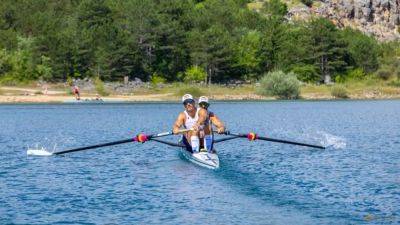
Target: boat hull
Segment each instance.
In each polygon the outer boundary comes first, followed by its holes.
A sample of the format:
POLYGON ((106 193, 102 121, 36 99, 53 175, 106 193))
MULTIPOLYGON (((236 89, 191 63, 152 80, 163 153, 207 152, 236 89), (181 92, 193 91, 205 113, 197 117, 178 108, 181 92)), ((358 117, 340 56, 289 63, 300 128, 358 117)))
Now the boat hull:
POLYGON ((203 152, 193 153, 187 150, 185 149, 187 148, 181 148, 181 152, 186 159, 195 164, 206 168, 213 169, 218 169, 219 167, 219 159, 218 154, 214 151, 213 153, 203 152))

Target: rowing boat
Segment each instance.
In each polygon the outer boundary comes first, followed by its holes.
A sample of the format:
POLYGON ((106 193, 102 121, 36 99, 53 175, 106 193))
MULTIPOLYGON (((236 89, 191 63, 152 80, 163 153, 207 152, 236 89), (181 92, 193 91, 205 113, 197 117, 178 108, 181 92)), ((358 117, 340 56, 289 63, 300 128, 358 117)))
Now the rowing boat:
POLYGON ((219 159, 218 155, 215 151, 211 153, 209 153, 206 151, 202 151, 197 153, 193 153, 186 149, 186 147, 182 147, 181 150, 182 155, 188 160, 193 163, 197 164, 197 165, 211 169, 218 169, 219 167, 219 159))
POLYGON ((207 150, 203 149, 202 149, 198 152, 194 153, 191 151, 191 147, 186 142, 186 146, 185 144, 182 137, 179 142, 178 144, 182 146, 180 150, 182 154, 186 159, 195 164, 204 167, 211 169, 218 169, 219 167, 219 158, 217 153, 214 148, 212 152, 207 152, 207 150))

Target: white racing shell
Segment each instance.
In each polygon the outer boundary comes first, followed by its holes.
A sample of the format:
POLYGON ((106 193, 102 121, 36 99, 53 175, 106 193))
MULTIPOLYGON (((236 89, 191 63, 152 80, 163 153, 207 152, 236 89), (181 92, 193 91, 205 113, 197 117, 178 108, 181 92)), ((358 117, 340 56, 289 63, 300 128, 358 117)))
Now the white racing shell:
POLYGON ((219 167, 219 159, 218 155, 214 150, 212 153, 204 152, 193 153, 187 150, 186 147, 182 147, 181 150, 181 152, 186 159, 200 166, 205 167, 211 169, 218 169, 219 167))

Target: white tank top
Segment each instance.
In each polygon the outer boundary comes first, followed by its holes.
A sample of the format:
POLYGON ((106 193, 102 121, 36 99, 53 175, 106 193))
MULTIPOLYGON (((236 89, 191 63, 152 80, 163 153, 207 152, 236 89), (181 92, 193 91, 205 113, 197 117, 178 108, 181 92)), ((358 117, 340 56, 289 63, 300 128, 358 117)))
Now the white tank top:
POLYGON ((187 129, 191 129, 196 122, 197 122, 199 118, 198 114, 199 110, 199 107, 196 112, 195 117, 193 118, 188 114, 186 110, 184 111, 186 118, 185 117, 185 122, 184 127, 187 129))

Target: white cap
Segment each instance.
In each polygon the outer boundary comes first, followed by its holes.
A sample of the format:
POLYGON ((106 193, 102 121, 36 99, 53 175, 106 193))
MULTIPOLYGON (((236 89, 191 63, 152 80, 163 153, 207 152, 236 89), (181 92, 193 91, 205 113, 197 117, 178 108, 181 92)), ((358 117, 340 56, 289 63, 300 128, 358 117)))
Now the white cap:
POLYGON ((199 103, 204 102, 208 103, 208 98, 205 96, 201 96, 199 99, 199 103))
POLYGON ((182 101, 183 103, 185 100, 190 99, 194 100, 192 95, 190 94, 185 94, 184 96, 183 94, 182 101))

